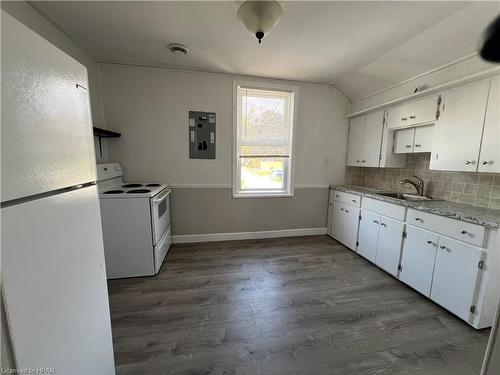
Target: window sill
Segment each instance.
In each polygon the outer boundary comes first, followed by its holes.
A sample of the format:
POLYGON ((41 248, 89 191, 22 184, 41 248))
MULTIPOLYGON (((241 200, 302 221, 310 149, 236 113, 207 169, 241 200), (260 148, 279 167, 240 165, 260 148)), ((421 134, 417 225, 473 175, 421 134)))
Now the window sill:
POLYGON ((277 193, 269 192, 236 192, 238 193, 233 193, 233 198, 284 198, 289 197, 287 198, 293 197, 293 193, 289 192, 275 192, 277 193))

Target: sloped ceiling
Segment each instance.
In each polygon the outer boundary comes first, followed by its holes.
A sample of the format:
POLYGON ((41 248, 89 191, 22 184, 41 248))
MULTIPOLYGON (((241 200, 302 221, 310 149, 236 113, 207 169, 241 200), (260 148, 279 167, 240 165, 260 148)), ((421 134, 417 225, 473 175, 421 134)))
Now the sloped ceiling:
POLYGON ((102 62, 110 62, 180 68, 333 84, 350 99, 361 97, 475 52, 483 30, 492 19, 500 13, 500 2, 438 2, 434 1, 328 2, 298 1, 282 2, 283 16, 280 22, 259 46, 236 17, 238 2, 151 2, 89 1, 75 2, 59 1, 43 2, 37 1, 30 4, 102 62), (175 56, 167 50, 166 45, 172 42, 185 43, 190 49, 189 56, 175 56))

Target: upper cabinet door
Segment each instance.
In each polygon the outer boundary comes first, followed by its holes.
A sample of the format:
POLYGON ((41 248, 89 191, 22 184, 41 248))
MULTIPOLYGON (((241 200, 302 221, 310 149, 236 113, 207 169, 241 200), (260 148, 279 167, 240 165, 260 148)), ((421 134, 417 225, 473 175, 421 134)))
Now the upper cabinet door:
POLYGON ((414 138, 415 132, 415 128, 396 130, 395 133, 394 153, 409 153, 413 152, 414 138))
POLYGON ((387 127, 390 129, 399 127, 404 126, 406 125, 407 119, 405 121, 405 118, 403 112, 404 108, 404 104, 400 105, 397 105, 388 109, 387 114, 386 120, 387 122, 387 127))
POLYGON ((444 237, 440 237, 439 239, 430 298, 440 305, 452 312, 464 320, 472 321, 471 305, 473 307, 476 296, 476 287, 480 270, 478 264, 483 258, 484 251, 479 248, 457 241, 444 237))
POLYGON ((402 240, 403 233, 405 224, 385 217, 380 217, 380 226, 375 264, 394 276, 397 276, 398 272, 398 267, 400 263, 402 240))
POLYGON ((484 127, 478 170, 480 172, 487 172, 500 173, 500 77, 492 79, 491 83, 485 120, 484 127))
POLYGON ((408 102, 402 104, 391 108, 388 111, 388 128, 393 129, 391 128, 405 127, 419 124, 432 123, 436 121, 437 103, 438 97, 434 95, 428 96, 408 102))
POLYGON ((27 27, 2 11, 1 13, 2 31, 1 39, 3 51, 1 69, 1 120, 2 124, 1 145, 1 163, 2 171, 1 198, 3 202, 89 182, 96 181, 95 158, 86 68, 27 27))
POLYGON ((361 166, 363 158, 363 143, 365 122, 366 116, 361 116, 350 120, 349 127, 348 143, 347 152, 347 166, 361 166))
POLYGON ((435 122, 436 118, 437 104, 438 97, 434 95, 432 96, 427 96, 423 98, 411 101, 404 105, 404 114, 403 118, 407 118, 404 125, 413 125, 418 124, 431 123, 435 122))
POLYGON ((435 126, 435 133, 434 142, 430 165, 431 170, 466 171, 473 172, 477 170, 478 159, 490 81, 482 81, 466 86, 450 90, 444 93, 441 114, 435 126))
POLYGON ((368 167, 378 167, 381 154, 381 148, 384 119, 384 111, 375 111, 367 114, 365 124, 363 140, 363 152, 362 165, 368 167))
POLYGON ((434 125, 428 125, 426 126, 420 126, 415 128, 415 134, 414 139, 413 152, 417 153, 420 152, 431 152, 432 150, 433 139, 434 131, 434 125))

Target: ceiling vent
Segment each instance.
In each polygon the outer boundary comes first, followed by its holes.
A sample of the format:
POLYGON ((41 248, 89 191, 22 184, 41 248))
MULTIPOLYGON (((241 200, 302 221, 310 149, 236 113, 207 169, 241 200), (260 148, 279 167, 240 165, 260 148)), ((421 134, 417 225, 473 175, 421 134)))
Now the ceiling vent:
POLYGON ((181 55, 183 56, 188 54, 189 50, 190 49, 186 46, 182 44, 176 43, 172 43, 167 46, 170 52, 171 52, 176 55, 181 55))

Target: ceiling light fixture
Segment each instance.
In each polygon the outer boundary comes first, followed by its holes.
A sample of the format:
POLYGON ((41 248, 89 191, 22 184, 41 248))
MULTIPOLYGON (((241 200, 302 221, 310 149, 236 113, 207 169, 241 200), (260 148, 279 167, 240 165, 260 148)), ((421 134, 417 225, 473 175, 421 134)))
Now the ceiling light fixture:
POLYGON ((189 50, 190 49, 186 46, 182 44, 176 43, 171 43, 167 46, 171 53, 178 55, 182 55, 183 56, 188 54, 189 50))
POLYGON ((258 40, 259 44, 264 37, 278 22, 283 13, 282 8, 278 1, 273 0, 267 1, 259 1, 247 0, 240 5, 237 12, 238 19, 244 24, 248 31, 255 35, 258 40))

